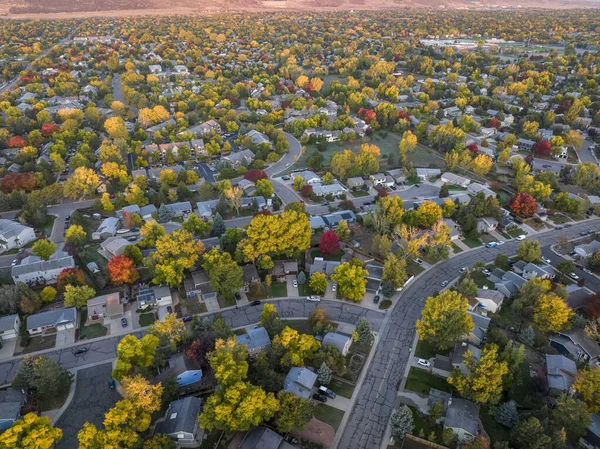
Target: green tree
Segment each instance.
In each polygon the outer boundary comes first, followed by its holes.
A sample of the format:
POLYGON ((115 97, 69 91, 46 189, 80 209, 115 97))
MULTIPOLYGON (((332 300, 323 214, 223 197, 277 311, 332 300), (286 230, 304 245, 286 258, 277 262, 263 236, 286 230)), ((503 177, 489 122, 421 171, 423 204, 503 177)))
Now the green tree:
POLYGON ((86 306, 88 300, 95 296, 96 292, 94 289, 86 285, 81 286, 66 285, 64 293, 64 305, 70 307, 74 306, 80 308, 86 306))
POLYGON ((141 264, 143 258, 142 253, 139 247, 135 245, 127 245, 125 248, 123 255, 131 260, 137 265, 141 264))
POLYGON ((550 419, 552 428, 559 429, 565 429, 568 438, 573 444, 586 433, 587 428, 592 422, 590 418, 590 414, 584 402, 563 394, 557 399, 556 407, 552 409, 550 419))
POLYGON ((517 248, 517 255, 522 259, 527 262, 533 262, 541 258, 541 250, 540 246, 539 241, 535 240, 525 240, 520 242, 517 248))
POLYGON ((39 240, 32 246, 32 252, 43 259, 48 260, 54 253, 56 249, 56 245, 52 242, 48 240, 39 240))
POLYGON ((369 321, 363 316, 358 322, 356 326, 355 330, 357 337, 356 341, 362 345, 367 345, 371 344, 372 338, 372 332, 369 321))
POLYGON ((44 303, 49 303, 53 301, 56 297, 57 291, 54 287, 50 286, 45 286, 40 293, 40 297, 44 303))
POLYGON ((474 297, 477 293, 478 287, 476 283, 471 279, 469 277, 465 277, 458 286, 457 289, 458 292, 466 296, 469 296, 474 297))
POLYGON ((510 437, 510 441, 515 448, 516 449, 548 449, 551 445, 551 438, 544 434, 544 430, 539 420, 535 417, 531 417, 526 420, 519 422, 512 431, 510 437))
POLYGON ((67 370, 59 366, 57 362, 45 356, 40 356, 34 357, 27 355, 21 360, 18 373, 13 380, 12 385, 16 388, 31 389, 35 390, 37 397, 42 403, 46 403, 64 394, 68 391, 73 380, 73 374, 67 370))
POLYGON ((327 288, 328 282, 326 274, 316 272, 312 274, 309 281, 309 285, 313 292, 319 295, 324 294, 327 288))
POLYGON ((318 382, 322 385, 327 385, 331 382, 333 377, 333 373, 330 368, 329 368, 325 362, 322 362, 321 366, 319 368, 316 373, 317 373, 317 378, 318 382))
POLYGON ((283 324, 282 324, 277 311, 276 307, 272 304, 266 303, 263 308, 263 312, 261 314, 261 325, 267 330, 268 334, 272 337, 277 334, 280 333, 283 328, 283 324))
POLYGON ((202 267, 207 272, 212 286, 219 295, 225 298, 230 298, 243 287, 243 269, 234 261, 229 253, 220 253, 215 247, 209 252, 204 254, 202 267))
POLYGON ((212 225, 212 231, 213 235, 219 237, 224 234, 226 229, 224 221, 221 215, 217 212, 214 216, 213 218, 212 225))
POLYGON ((513 400, 500 404, 496 409, 495 418, 497 422, 509 428, 513 428, 519 420, 518 410, 515 403, 513 400))
POLYGON ((287 433, 293 430, 303 431, 313 415, 313 407, 309 399, 301 398, 290 392, 282 392, 278 395, 279 405, 279 409, 275 417, 275 424, 279 433, 287 433))
POLYGON ((406 405, 402 404, 393 412, 390 423, 392 434, 396 437, 403 439, 406 434, 412 434, 414 426, 413 421, 413 415, 411 410, 406 405))

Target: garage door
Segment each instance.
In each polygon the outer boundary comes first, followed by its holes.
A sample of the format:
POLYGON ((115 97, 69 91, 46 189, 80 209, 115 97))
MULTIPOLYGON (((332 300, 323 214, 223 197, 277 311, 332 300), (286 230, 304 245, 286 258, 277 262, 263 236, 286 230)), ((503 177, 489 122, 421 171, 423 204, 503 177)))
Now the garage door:
POLYGON ((57 328, 58 331, 62 331, 66 329, 64 325, 58 325, 57 328))
POLYGON ((16 338, 16 334, 14 333, 10 334, 7 334, 2 336, 2 340, 8 340, 16 338))
POLYGON ((67 329, 72 329, 74 328, 74 324, 72 323, 67 323, 66 326, 67 329))

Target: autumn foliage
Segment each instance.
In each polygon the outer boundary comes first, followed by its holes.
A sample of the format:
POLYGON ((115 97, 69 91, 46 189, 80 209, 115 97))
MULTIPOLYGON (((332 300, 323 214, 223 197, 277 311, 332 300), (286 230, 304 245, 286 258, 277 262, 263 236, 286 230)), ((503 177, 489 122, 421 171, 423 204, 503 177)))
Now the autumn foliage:
POLYGON ((321 254, 336 255, 340 253, 341 247, 340 249, 339 239, 336 233, 332 230, 328 230, 321 236, 319 244, 319 249, 321 254))
POLYGON ((541 156, 549 156, 551 153, 551 144, 549 141, 543 140, 538 142, 533 146, 533 150, 536 155, 541 156))
POLYGON ((15 190, 20 191, 31 191, 36 187, 37 183, 35 175, 31 171, 26 173, 10 173, 3 177, 0 186, 1 190, 5 193, 10 193, 15 190))
POLYGON ((510 206, 513 211, 518 214, 525 216, 531 216, 536 212, 537 208, 537 203, 535 199, 529 193, 521 192, 514 195, 510 202, 510 206))
POLYGON ((250 169, 252 170, 248 170, 244 175, 244 178, 253 182, 255 182, 261 179, 268 179, 268 177, 264 171, 259 169, 250 169))
POLYGON ((22 148, 26 145, 26 141, 23 137, 19 136, 13 136, 6 141, 6 147, 9 148, 22 148))
POLYGON ((107 263, 107 268, 110 279, 112 283, 118 285, 126 283, 130 284, 139 279, 139 275, 135 267, 135 263, 132 260, 125 256, 115 256, 107 263))
POLYGON ((309 197, 313 192, 313 187, 310 185, 304 185, 301 190, 301 195, 304 197, 309 197))
POLYGON ((80 269, 76 268, 65 268, 57 277, 57 286, 60 291, 64 291, 65 287, 68 285, 80 286, 85 285, 85 275, 80 269))
POLYGON ((58 125, 54 123, 46 123, 42 125, 41 130, 41 134, 45 137, 49 137, 60 129, 59 125, 58 125))
POLYGON ((586 316, 591 320, 594 320, 600 318, 600 292, 596 292, 593 296, 589 297, 588 301, 584 308, 586 316))

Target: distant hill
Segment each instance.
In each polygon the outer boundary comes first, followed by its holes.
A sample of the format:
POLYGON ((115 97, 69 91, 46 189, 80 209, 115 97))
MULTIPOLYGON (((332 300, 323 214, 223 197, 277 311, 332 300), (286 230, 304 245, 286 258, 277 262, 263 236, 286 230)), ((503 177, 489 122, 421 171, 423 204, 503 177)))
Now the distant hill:
POLYGON ((213 11, 242 10, 249 11, 290 10, 351 10, 372 9, 377 10, 401 7, 467 8, 471 9, 509 7, 515 8, 522 7, 561 8, 600 7, 600 2, 595 0, 205 0, 201 2, 197 0, 0 0, 0 14, 11 16, 44 15, 55 15, 84 16, 96 13, 121 12, 125 15, 130 12, 139 14, 148 13, 187 13, 213 11))

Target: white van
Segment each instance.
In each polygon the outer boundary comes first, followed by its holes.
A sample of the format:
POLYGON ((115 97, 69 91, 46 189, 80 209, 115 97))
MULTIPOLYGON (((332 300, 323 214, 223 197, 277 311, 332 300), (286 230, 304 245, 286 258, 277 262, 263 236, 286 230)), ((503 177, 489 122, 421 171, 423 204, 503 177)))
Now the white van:
POLYGON ((315 302, 319 302, 321 298, 318 296, 311 295, 313 296, 308 296, 307 299, 309 301, 315 302))

